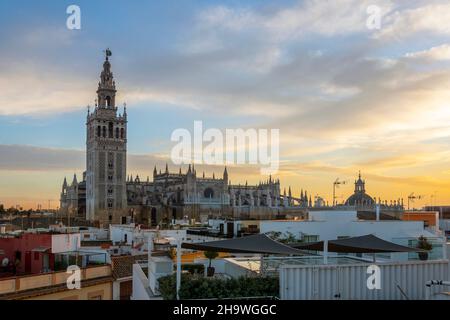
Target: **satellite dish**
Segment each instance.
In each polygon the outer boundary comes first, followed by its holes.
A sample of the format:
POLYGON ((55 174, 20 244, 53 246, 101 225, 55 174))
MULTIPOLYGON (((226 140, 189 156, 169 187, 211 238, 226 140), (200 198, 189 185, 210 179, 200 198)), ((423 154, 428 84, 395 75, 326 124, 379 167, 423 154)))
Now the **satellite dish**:
POLYGON ((9 259, 5 257, 2 261, 2 266, 4 267, 8 266, 9 262, 9 259))

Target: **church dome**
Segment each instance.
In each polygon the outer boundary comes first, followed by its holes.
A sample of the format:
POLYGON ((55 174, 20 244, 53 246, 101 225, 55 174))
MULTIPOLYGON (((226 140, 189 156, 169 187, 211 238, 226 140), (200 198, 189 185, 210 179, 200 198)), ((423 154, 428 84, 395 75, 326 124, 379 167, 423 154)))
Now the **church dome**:
POLYGON ((346 205, 354 206, 357 205, 372 205, 375 203, 373 198, 369 195, 364 193, 358 193, 350 196, 346 201, 346 205))
POLYGON ((354 194, 349 197, 346 201, 345 203, 346 205, 355 206, 368 206, 373 205, 375 204, 375 200, 370 195, 366 194, 365 189, 365 182, 361 177, 361 173, 359 173, 358 180, 355 181, 355 187, 354 194))

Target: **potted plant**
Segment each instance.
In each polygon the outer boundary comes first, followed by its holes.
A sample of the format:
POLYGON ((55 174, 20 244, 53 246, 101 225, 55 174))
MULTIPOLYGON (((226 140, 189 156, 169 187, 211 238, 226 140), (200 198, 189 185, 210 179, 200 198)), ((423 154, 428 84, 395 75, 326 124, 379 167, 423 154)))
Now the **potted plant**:
MULTIPOLYGON (((425 236, 420 236, 418 239, 417 248, 428 251, 432 250, 432 245, 425 236)), ((420 252, 418 253, 419 259, 423 261, 428 260, 428 252, 420 252)))
POLYGON ((209 265, 207 269, 207 275, 208 277, 212 277, 214 275, 215 269, 211 264, 212 264, 212 260, 218 257, 218 252, 212 251, 206 251, 205 253, 204 251, 204 256, 209 259, 209 265))

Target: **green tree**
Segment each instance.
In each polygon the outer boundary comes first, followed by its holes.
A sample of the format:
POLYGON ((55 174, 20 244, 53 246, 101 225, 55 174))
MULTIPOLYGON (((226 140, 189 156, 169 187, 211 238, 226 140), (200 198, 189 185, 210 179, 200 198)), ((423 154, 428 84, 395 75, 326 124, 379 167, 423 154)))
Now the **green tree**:
POLYGON ((422 236, 421 235, 418 239, 417 248, 429 251, 432 250, 433 246, 432 245, 428 240, 426 237, 422 236))
MULTIPOLYGON (((254 297, 279 297, 279 281, 277 277, 244 277, 228 279, 206 278, 195 275, 183 274, 179 294, 181 299, 216 299, 231 298, 254 297)), ((172 300, 176 298, 176 275, 170 275, 158 279, 159 283, 159 289, 163 298, 167 300, 172 300)))
POLYGON ((205 253, 204 251, 204 256, 209 259, 209 266, 211 269, 212 260, 218 257, 218 252, 212 251, 206 251, 205 253))

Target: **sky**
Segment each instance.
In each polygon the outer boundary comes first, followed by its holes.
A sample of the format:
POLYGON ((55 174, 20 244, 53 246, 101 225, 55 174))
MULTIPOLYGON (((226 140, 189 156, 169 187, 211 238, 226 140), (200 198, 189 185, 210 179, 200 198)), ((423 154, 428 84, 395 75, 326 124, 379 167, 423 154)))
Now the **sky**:
MULTIPOLYGON (((113 54, 111 60, 118 91, 117 101, 120 106, 126 102, 128 111, 128 173, 142 177, 151 176, 154 165, 162 169, 167 161, 172 170, 179 170, 170 160, 171 134, 177 128, 193 129, 194 120, 202 120, 205 128, 263 128, 280 130, 280 169, 276 177, 281 179, 282 189, 290 186, 295 196, 303 189, 332 201, 333 181, 337 178, 347 183, 337 190, 338 202, 344 201, 353 191, 353 183, 360 169, 366 184, 366 190, 371 196, 387 200, 405 199, 412 193, 423 197, 410 206, 450 203, 450 5, 447 0, 391 1, 387 0, 223 1, 186 0, 178 1, 50 1, 3 0, 0 6, 0 203, 28 208, 38 205, 57 207, 62 182, 65 176, 71 181, 74 173, 81 175, 85 167, 85 124, 87 105, 93 105, 105 49, 110 48, 113 54), (66 8, 73 3, 81 8, 81 30, 68 30, 66 8), (372 4, 381 9, 380 29, 367 27, 368 8, 372 4)), ((266 179, 255 166, 235 165, 228 168, 232 183, 255 183, 266 179)), ((198 166, 197 171, 220 175, 224 172, 221 166, 198 166)))

